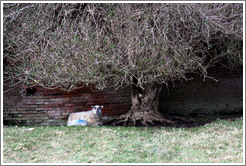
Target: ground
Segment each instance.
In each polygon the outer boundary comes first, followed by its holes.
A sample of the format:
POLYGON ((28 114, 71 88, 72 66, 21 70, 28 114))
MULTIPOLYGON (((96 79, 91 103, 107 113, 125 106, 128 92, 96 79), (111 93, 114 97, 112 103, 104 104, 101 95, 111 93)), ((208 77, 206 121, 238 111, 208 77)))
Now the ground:
MULTIPOLYGON (((209 115, 201 114, 193 116, 182 116, 167 114, 162 114, 163 116, 166 120, 166 122, 162 123, 154 122, 156 123, 150 124, 149 123, 149 127, 170 127, 183 128, 187 128, 198 127, 217 120, 221 119, 225 119, 229 121, 233 121, 238 118, 242 117, 242 115, 240 114, 236 114, 218 115, 209 115)), ((111 120, 103 125, 110 126, 114 125, 121 126, 125 123, 117 123, 116 124, 117 120, 111 120)), ((135 126, 144 126, 140 123, 139 123, 135 126)))
POLYGON ((4 163, 243 163, 243 118, 236 116, 223 116, 225 117, 203 118, 205 117, 189 119, 182 117, 174 117, 174 123, 170 124, 148 127, 133 127, 113 126, 91 127, 80 127, 76 126, 72 127, 60 126, 41 127, 33 126, 3 126, 3 159, 4 163), (27 131, 28 128, 34 128, 33 130, 27 131))

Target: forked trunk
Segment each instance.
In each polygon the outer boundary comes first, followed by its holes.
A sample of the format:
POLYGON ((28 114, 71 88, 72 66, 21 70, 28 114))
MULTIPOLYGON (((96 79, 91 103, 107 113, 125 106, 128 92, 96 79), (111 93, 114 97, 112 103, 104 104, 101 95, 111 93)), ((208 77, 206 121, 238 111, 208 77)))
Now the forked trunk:
POLYGON ((148 126, 148 123, 152 123, 156 121, 162 122, 167 121, 165 122, 170 122, 163 118, 161 113, 158 111, 159 101, 159 95, 161 91, 162 87, 162 86, 156 83, 152 83, 147 85, 144 89, 142 89, 134 85, 132 87, 132 91, 131 95, 132 105, 131 110, 126 114, 120 116, 121 121, 119 122, 124 122, 124 125, 135 126, 137 122, 141 122, 143 125, 148 126))

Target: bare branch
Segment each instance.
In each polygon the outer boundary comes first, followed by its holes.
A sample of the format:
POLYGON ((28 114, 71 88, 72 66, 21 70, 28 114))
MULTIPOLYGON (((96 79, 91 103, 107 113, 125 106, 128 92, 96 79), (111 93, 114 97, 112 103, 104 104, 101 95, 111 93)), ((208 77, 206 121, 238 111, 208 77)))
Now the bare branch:
POLYGON ((206 78, 210 78, 207 74, 207 69, 216 63, 222 63, 230 68, 242 64, 243 32, 243 3, 175 4, 94 4, 57 4, 53 3, 49 4, 28 3, 22 4, 4 4, 3 28, 4 36, 4 58, 6 62, 4 66, 4 82, 18 82, 25 83, 29 80, 35 80, 39 86, 51 89, 58 87, 69 91, 76 89, 82 85, 95 84, 100 90, 109 87, 119 88, 128 85, 135 84, 142 89, 147 85, 153 82, 160 84, 167 84, 171 81, 186 79, 186 73, 199 72, 206 78), (131 82, 132 78, 137 79, 136 83, 131 82))

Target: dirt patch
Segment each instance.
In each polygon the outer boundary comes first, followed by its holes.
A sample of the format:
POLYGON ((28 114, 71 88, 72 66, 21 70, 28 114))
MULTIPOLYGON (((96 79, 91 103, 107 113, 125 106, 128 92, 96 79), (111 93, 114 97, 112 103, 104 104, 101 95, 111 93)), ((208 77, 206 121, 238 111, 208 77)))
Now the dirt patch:
MULTIPOLYGON (((180 116, 169 114, 163 114, 163 116, 171 123, 163 123, 157 122, 152 124, 148 124, 148 127, 166 127, 185 128, 189 128, 202 126, 217 120, 223 119, 231 121, 233 121, 237 119, 242 117, 244 115, 240 114, 222 115, 202 115, 204 114, 193 116, 180 116)), ((108 126, 122 126, 125 124, 123 123, 114 123, 118 120, 114 119, 109 121, 108 121, 103 125, 108 126)), ((144 126, 140 123, 138 123, 137 122, 136 127, 140 127, 144 126)))

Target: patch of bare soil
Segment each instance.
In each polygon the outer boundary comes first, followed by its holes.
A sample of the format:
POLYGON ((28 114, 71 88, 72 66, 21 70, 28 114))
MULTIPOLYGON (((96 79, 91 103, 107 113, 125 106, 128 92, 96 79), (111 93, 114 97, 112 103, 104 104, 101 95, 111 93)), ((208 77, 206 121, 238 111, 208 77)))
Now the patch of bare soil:
MULTIPOLYGON (((169 123, 165 122, 165 123, 156 122, 152 124, 148 124, 148 127, 166 127, 185 128, 189 128, 202 126, 206 124, 210 123, 217 120, 223 119, 231 121, 233 121, 243 116, 242 114, 224 115, 206 115, 202 114, 194 116, 182 116, 167 114, 163 114, 164 118, 169 121, 171 122, 169 123)), ((104 124, 106 126, 124 126, 124 123, 114 123, 118 120, 112 119, 114 120, 109 121, 104 124)), ((136 127, 140 127, 143 126, 140 122, 136 124, 136 127)))

